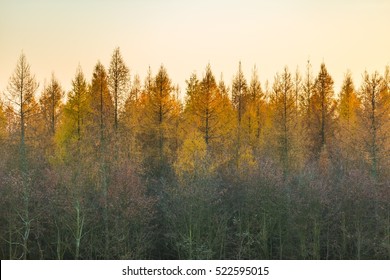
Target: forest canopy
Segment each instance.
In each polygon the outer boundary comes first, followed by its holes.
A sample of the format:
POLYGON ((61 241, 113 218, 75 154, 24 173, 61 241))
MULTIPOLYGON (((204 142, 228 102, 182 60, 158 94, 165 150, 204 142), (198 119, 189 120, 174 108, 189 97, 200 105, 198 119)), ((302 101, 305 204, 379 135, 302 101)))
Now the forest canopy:
POLYGON ((346 72, 341 88, 335 89, 333 77, 323 62, 318 70, 312 68, 309 61, 303 73, 285 68, 275 74, 273 82, 262 84, 255 66, 250 77, 245 77, 240 62, 232 80, 217 79, 209 63, 202 74, 188 73, 184 100, 179 97, 179 89, 163 64, 154 74, 150 66, 144 80, 132 74, 117 47, 107 67, 98 61, 91 77, 85 77, 81 66, 76 67, 70 90, 66 93, 54 73, 40 88, 24 53, 20 55, 5 91, 0 94, 0 259, 390 259, 390 66, 383 72, 363 73, 360 86, 354 83, 351 72, 346 72))

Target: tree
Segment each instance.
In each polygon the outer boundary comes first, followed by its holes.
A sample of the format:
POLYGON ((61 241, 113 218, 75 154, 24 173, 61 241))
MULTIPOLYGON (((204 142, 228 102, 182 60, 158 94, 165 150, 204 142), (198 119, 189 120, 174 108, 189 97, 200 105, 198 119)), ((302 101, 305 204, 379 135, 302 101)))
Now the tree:
POLYGON ((335 102, 333 98, 333 80, 328 72, 324 63, 322 63, 319 74, 315 80, 313 90, 313 94, 310 99, 310 103, 309 134, 310 143, 309 141, 311 153, 317 160, 327 144, 330 144, 334 133, 334 128, 335 122, 334 120, 335 102))
POLYGON ((300 105, 301 110, 303 110, 302 114, 305 118, 308 126, 311 115, 311 101, 314 90, 314 82, 311 71, 311 64, 309 60, 307 63, 306 69, 306 73, 304 81, 302 87, 302 93, 300 105))
POLYGON ((233 80, 232 89, 232 101, 234 106, 237 111, 238 125, 240 128, 241 122, 241 120, 246 108, 247 98, 247 84, 241 68, 241 62, 239 62, 239 68, 237 73, 233 80))
POLYGON ((92 129, 92 136, 99 135, 99 145, 104 146, 105 138, 109 136, 109 132, 112 128, 114 106, 112 98, 108 88, 108 78, 107 73, 103 65, 99 61, 95 66, 92 78, 90 94, 90 99, 91 109, 90 116, 91 120, 90 124, 92 129))
POLYGON ((24 162, 25 158, 26 133, 28 133, 29 128, 32 127, 32 118, 36 116, 37 104, 34 94, 38 88, 38 84, 35 79, 35 76, 30 73, 30 66, 27 62, 25 55, 22 53, 18 61, 14 74, 10 77, 9 84, 7 89, 9 94, 8 98, 11 102, 11 106, 18 118, 18 122, 20 137, 19 136, 20 148, 20 153, 24 162))
POLYGON ((147 75, 144 82, 144 89, 142 93, 144 96, 144 94, 149 95, 151 93, 153 85, 153 76, 152 71, 150 65, 148 68, 147 75))
POLYGON ((172 95, 173 91, 173 87, 165 68, 161 66, 155 78, 154 84, 152 92, 150 96, 150 103, 152 112, 155 117, 155 124, 157 125, 158 141, 158 147, 160 160, 164 159, 163 158, 163 151, 165 139, 168 135, 163 131, 167 128, 162 125, 171 119, 174 108, 173 96, 172 95))
POLYGON ((349 161, 356 158, 359 154, 357 148, 359 141, 357 137, 358 127, 358 117, 360 110, 361 103, 356 93, 352 78, 351 72, 348 71, 345 76, 340 93, 338 108, 338 127, 337 140, 340 147, 340 151, 344 158, 344 160, 349 161))
POLYGON ((221 77, 220 80, 218 84, 218 88, 222 96, 227 97, 229 97, 230 88, 227 86, 226 85, 223 79, 223 75, 221 73, 221 77))
MULTIPOLYGON (((388 88, 388 84, 386 85, 384 78, 380 76, 378 72, 374 72, 371 76, 365 71, 364 77, 360 91, 360 97, 362 101, 363 110, 359 117, 362 127, 362 136, 364 143, 364 150, 368 155, 372 177, 376 180, 382 167, 382 162, 385 158, 388 138, 387 127, 389 122, 390 102, 390 96, 388 88)), ((388 72, 385 78, 388 79, 388 72)))
MULTIPOLYGON (((310 61, 307 61, 306 69, 306 73, 302 85, 302 92, 300 97, 299 110, 301 118, 302 128, 302 145, 306 154, 311 149, 311 140, 310 136, 312 113, 312 104, 311 106, 313 91, 314 93, 314 81, 311 70, 311 65, 310 61)), ((308 158, 309 154, 305 157, 308 158)))
POLYGON ((91 109, 89 127, 89 136, 91 140, 91 143, 96 143, 96 152, 98 156, 99 167, 98 171, 96 184, 101 192, 102 197, 104 240, 104 256, 107 257, 109 252, 109 245, 110 241, 109 236, 109 223, 108 219, 109 205, 108 201, 109 179, 109 150, 108 150, 113 118, 112 117, 114 107, 110 93, 108 89, 108 77, 104 67, 99 61, 95 66, 92 78, 90 94, 90 104, 91 109))
POLYGON ((130 92, 126 99, 121 117, 121 121, 123 125, 124 133, 121 140, 123 150, 128 158, 136 159, 135 155, 140 152, 138 145, 136 136, 139 132, 139 125, 141 113, 141 108, 140 104, 142 99, 144 97, 142 93, 143 89, 141 83, 139 75, 135 75, 130 89, 130 92))
POLYGON ((241 164, 240 163, 241 154, 245 151, 245 145, 243 145, 243 138, 249 138, 247 133, 245 136, 245 131, 242 130, 242 120, 244 115, 247 110, 248 97, 247 90, 247 84, 241 68, 241 62, 239 62, 239 67, 238 71, 236 75, 233 79, 232 88, 232 103, 236 111, 237 116, 235 142, 234 146, 235 152, 233 156, 236 167, 239 169, 241 164))
POLYGON ((89 106, 90 98, 88 94, 88 86, 86 80, 82 71, 81 67, 79 66, 76 71, 75 77, 72 81, 72 90, 68 94, 67 102, 64 110, 66 119, 68 123, 68 128, 70 131, 70 137, 75 136, 79 142, 83 136, 85 128, 87 115, 90 111, 89 106))
MULTIPOLYGON (((90 176, 93 174, 91 164, 95 165, 95 158, 93 156, 88 128, 90 122, 89 117, 91 110, 91 98, 88 85, 82 70, 79 65, 72 81, 72 89, 68 92, 67 101, 64 105, 62 120, 58 130, 56 130, 57 147, 63 160, 60 165, 51 167, 57 174, 60 178, 59 189, 55 195, 62 195, 61 189, 66 189, 65 201, 68 203, 61 207, 67 207, 66 215, 53 215, 57 232, 57 258, 61 258, 61 248, 69 245, 61 245, 61 238, 66 238, 68 229, 71 234, 70 239, 74 245, 74 258, 79 259, 83 246, 83 239, 87 225, 86 194, 88 193, 87 186, 90 181, 90 176)), ((61 208, 57 211, 63 211, 61 208)))
POLYGON ((299 117, 300 101, 302 94, 303 85, 302 84, 302 77, 299 71, 299 70, 297 66, 294 77, 294 94, 296 113, 296 118, 298 119, 299 117))
POLYGON ((199 94, 200 88, 200 82, 196 74, 197 73, 192 73, 189 79, 187 80, 186 81, 187 88, 186 89, 186 102, 192 102, 193 99, 199 94))
POLYGON ((0 142, 5 139, 6 135, 7 126, 7 122, 5 110, 4 108, 5 108, 3 104, 0 99, 0 142))
POLYGON ((33 126, 33 117, 36 116, 37 104, 35 100, 34 94, 38 88, 38 84, 30 70, 30 66, 27 62, 25 55, 22 53, 19 58, 14 72, 9 81, 8 90, 9 95, 8 97, 11 102, 14 112, 18 118, 18 125, 20 133, 19 142, 19 161, 20 183, 22 186, 23 209, 20 215, 23 225, 23 231, 21 234, 22 238, 23 258, 26 259, 29 250, 28 247, 28 242, 31 228, 30 205, 31 188, 29 180, 29 170, 27 162, 28 158, 26 148, 26 135, 29 136, 29 132, 33 126))
POLYGON ((285 175, 289 172, 292 163, 293 153, 296 143, 296 135, 295 135, 297 123, 296 116, 296 103, 294 93, 294 86, 291 75, 291 74, 286 66, 282 74, 277 74, 273 86, 273 94, 270 102, 272 107, 273 117, 273 131, 276 142, 276 150, 283 168, 285 175))
POLYGON ((134 79, 131 87, 130 94, 128 98, 133 101, 138 101, 141 95, 142 89, 141 81, 139 76, 138 74, 134 76, 134 79))
POLYGON ((60 112, 62 103, 62 98, 64 94, 60 84, 55 77, 53 72, 49 84, 44 87, 43 92, 40 99, 40 105, 43 118, 45 126, 49 131, 52 136, 55 134, 58 125, 60 112))
MULTIPOLYGON (((195 133, 192 128, 194 127, 196 122, 195 119, 196 118, 193 106, 194 100, 196 100, 199 94, 200 90, 200 82, 195 72, 194 71, 186 81, 186 86, 185 105, 182 118, 183 120, 181 123, 180 138, 184 145, 184 141, 188 138, 192 139, 195 137, 195 133), (189 137, 189 133, 192 135, 189 137), (190 106, 188 105, 193 104, 190 106)), ((204 135, 200 131, 196 130, 198 137, 200 133, 202 139, 204 139, 204 135)))
POLYGON ((248 136, 250 144, 255 148, 259 148, 261 134, 265 124, 265 98, 257 72, 256 65, 253 69, 252 75, 248 90, 248 109, 245 115, 246 124, 248 132, 248 136))
POLYGON ((118 128, 119 115, 120 107, 123 101, 123 96, 125 92, 127 92, 129 85, 129 69, 125 64, 121 55, 119 47, 114 50, 111 60, 110 65, 108 72, 108 84, 111 94, 113 98, 114 106, 114 127, 116 132, 118 128))
MULTIPOLYGON (((176 135, 175 131, 176 121, 180 113, 180 105, 173 93, 174 88, 165 67, 162 64, 153 80, 147 77, 145 88, 145 93, 141 99, 143 111, 140 126, 140 139, 144 144, 144 148, 147 152, 147 160, 152 171, 156 174, 161 174, 169 165, 173 160, 173 154, 175 147, 175 141, 176 135)), ((149 69, 149 74, 151 73, 149 69)))
POLYGON ((340 94, 339 111, 340 120, 345 121, 348 126, 353 125, 356 121, 357 115, 357 111, 356 111, 359 107, 359 102, 354 86, 352 78, 351 72, 348 71, 345 75, 340 94))
POLYGON ((187 83, 187 90, 186 105, 185 109, 192 126, 201 133, 207 146, 209 146, 212 142, 222 138, 226 130, 226 126, 230 119, 222 119, 223 114, 228 114, 229 106, 226 102, 228 101, 220 92, 211 69, 210 65, 207 65, 205 73, 201 81, 197 80, 196 76, 192 75, 190 79, 187 83))

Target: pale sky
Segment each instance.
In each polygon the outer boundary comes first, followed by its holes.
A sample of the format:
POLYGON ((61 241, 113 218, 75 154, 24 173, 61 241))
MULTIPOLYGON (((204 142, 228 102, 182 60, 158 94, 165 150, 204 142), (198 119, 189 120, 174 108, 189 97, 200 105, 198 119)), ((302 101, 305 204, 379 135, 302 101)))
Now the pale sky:
POLYGON ((318 74, 320 63, 324 61, 335 82, 337 94, 347 68, 352 71, 356 87, 360 84, 361 74, 366 70, 383 72, 386 65, 390 64, 390 0, 298 0, 294 1, 280 0, 259 1, 249 0, 220 1, 206 0, 131 0, 0 0, 0 92, 4 92, 22 50, 25 54, 32 70, 41 85, 50 78, 53 71, 66 91, 71 90, 71 82, 79 63, 90 82, 93 68, 99 59, 107 68, 115 46, 119 46, 132 75, 138 73, 143 81, 149 65, 154 75, 161 64, 165 66, 173 82, 179 84, 184 95, 185 81, 194 70, 201 77, 209 62, 218 81, 222 71, 225 83, 229 86, 241 60, 245 76, 249 81, 255 63, 263 86, 267 78, 272 84, 275 72, 281 72, 286 64, 292 72, 298 67, 304 73, 307 60, 311 61, 314 75, 318 74))

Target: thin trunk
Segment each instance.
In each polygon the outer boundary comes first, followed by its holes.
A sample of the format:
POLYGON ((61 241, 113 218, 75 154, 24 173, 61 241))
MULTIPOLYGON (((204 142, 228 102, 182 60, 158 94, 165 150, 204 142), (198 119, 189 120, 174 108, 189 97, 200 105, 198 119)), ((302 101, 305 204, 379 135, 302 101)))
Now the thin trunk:
POLYGON ((377 177, 377 133, 376 128, 377 124, 376 115, 376 102, 375 85, 373 85, 371 97, 371 110, 372 108, 371 115, 371 125, 372 145, 371 149, 372 165, 372 175, 375 180, 377 177))
POLYGON ((117 77, 115 81, 114 92, 115 105, 114 112, 114 122, 115 132, 117 132, 118 126, 118 82, 117 77))
POLYGON ((256 104, 256 112, 257 126, 256 137, 258 141, 260 137, 261 128, 260 111, 260 104, 256 104))
MULTIPOLYGON (((162 129, 163 121, 163 105, 162 101, 163 97, 163 91, 162 84, 160 85, 159 94, 159 117, 158 122, 159 140, 159 153, 160 167, 162 167, 163 153, 163 133, 162 129)), ((161 76, 161 84, 163 80, 161 76)))
MULTIPOLYGON (((81 97, 79 92, 76 93, 77 99, 77 138, 79 142, 81 138, 81 127, 80 129, 81 121, 81 115, 80 111, 81 107, 81 97)), ((79 145, 78 146, 79 148, 79 145)))
POLYGON ((60 230, 58 226, 56 220, 55 223, 57 231, 57 243, 56 247, 57 259, 60 260, 61 260, 61 237, 60 230))
POLYGON ((52 104, 51 113, 51 130, 53 136, 55 133, 55 95, 53 87, 52 86, 51 92, 52 102, 51 106, 52 104))
POLYGON ((284 127, 283 144, 283 158, 284 172, 284 176, 288 175, 287 174, 288 166, 288 133, 287 114, 287 92, 286 89, 283 95, 283 123, 284 127))
POLYGON ((24 232, 22 236, 23 242, 23 259, 27 259, 28 249, 28 240, 30 231, 29 208, 29 198, 30 198, 27 175, 27 163, 25 139, 25 113, 24 108, 25 96, 23 84, 25 78, 22 71, 21 79, 20 80, 21 84, 20 91, 20 120, 21 118, 20 124, 21 128, 20 149, 20 153, 19 157, 20 163, 20 167, 23 191, 23 207, 24 205, 23 215, 21 218, 23 222, 24 228, 23 227, 24 232))
POLYGON ((79 259, 79 255, 81 239, 83 234, 84 217, 81 217, 80 212, 80 205, 78 200, 76 203, 75 211, 76 209, 76 227, 75 246, 75 258, 76 260, 79 259))
POLYGON ((104 111, 103 96, 103 77, 101 74, 100 81, 100 158, 100 162, 101 160, 100 167, 101 185, 103 192, 103 213, 104 231, 105 249, 104 253, 106 258, 108 257, 109 241, 108 213, 108 190, 106 174, 105 157, 105 150, 104 127, 104 116, 103 109, 104 111))
POLYGON ((205 130, 205 140, 207 147, 209 143, 209 109, 207 106, 206 111, 206 117, 205 121, 206 125, 205 130))
POLYGON ((99 110, 100 116, 100 137, 101 143, 103 140, 103 107, 104 109, 103 102, 103 77, 101 74, 100 79, 100 96, 99 94, 100 100, 100 112, 99 110))

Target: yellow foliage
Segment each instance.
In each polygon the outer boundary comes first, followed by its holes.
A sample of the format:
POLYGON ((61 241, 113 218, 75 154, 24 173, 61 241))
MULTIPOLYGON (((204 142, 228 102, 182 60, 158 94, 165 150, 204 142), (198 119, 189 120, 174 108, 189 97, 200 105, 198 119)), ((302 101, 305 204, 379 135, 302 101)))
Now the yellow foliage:
POLYGON ((4 109, 3 110, 3 106, 0 102, 0 140, 4 138, 5 138, 6 134, 6 119, 4 109))
POLYGON ((240 153, 238 161, 239 162, 238 166, 238 170, 239 174, 245 177, 252 173, 256 170, 257 164, 255 157, 253 155, 252 149, 248 147, 245 147, 240 153))
POLYGON ((174 164, 174 168, 176 173, 181 180, 184 176, 188 176, 191 178, 197 175, 205 175, 209 174, 213 172, 213 168, 208 164, 207 157, 207 147, 206 143, 204 139, 200 133, 195 132, 185 140, 179 150, 178 150, 176 162, 174 164))

